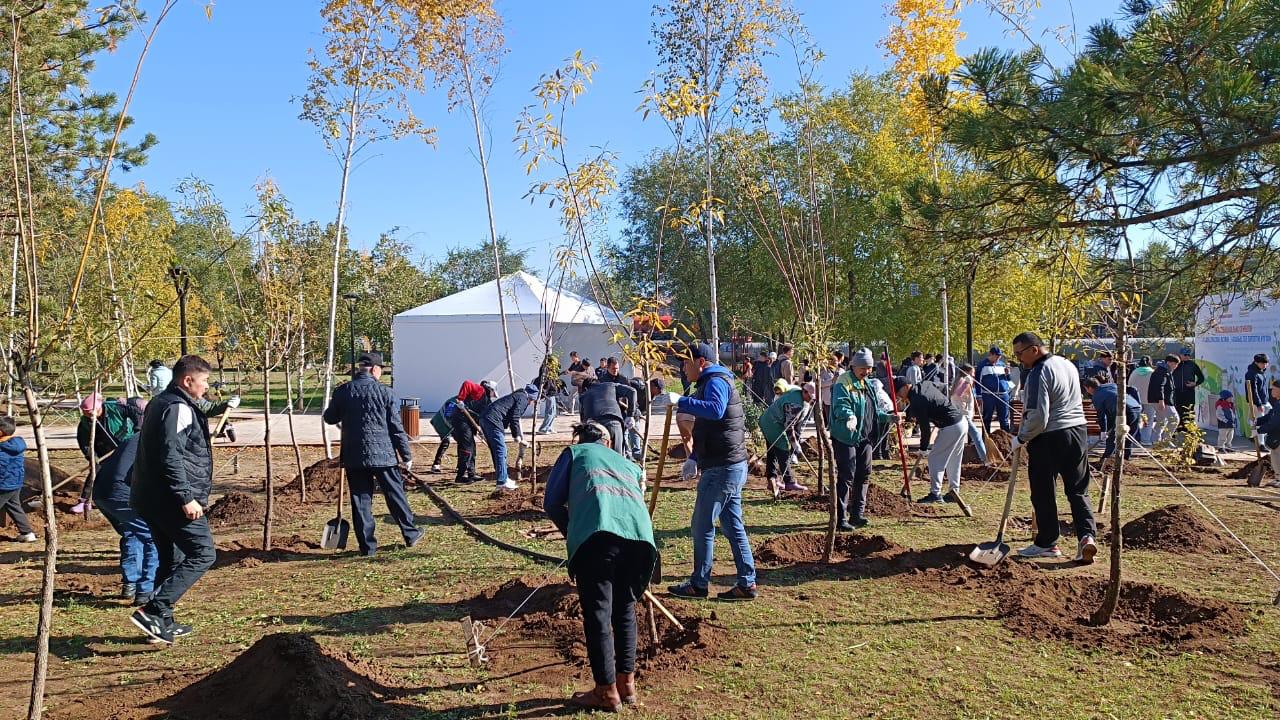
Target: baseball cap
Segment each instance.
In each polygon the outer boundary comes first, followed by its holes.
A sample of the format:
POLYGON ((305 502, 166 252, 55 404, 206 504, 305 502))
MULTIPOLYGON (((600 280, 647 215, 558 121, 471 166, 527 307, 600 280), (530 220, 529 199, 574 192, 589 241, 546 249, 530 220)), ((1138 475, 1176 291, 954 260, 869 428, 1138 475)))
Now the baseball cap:
POLYGON ((714 351, 709 343, 700 342, 698 343, 692 343, 688 345, 688 351, 691 359, 704 359, 710 361, 714 361, 715 357, 714 351))
POLYGON ((384 366, 382 354, 377 352, 367 352, 361 354, 358 359, 357 364, 366 367, 380 367, 384 366))
POLYGON ((989 348, 988 354, 994 354, 998 356, 1003 356, 1003 353, 999 347, 994 345, 989 348))

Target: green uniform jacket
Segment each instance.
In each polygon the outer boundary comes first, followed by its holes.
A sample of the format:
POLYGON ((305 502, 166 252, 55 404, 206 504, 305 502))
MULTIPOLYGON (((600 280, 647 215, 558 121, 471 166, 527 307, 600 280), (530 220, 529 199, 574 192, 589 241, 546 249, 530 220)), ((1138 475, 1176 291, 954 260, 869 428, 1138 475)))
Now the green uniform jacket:
POLYGON ((832 390, 832 401, 829 419, 830 431, 833 439, 845 445, 852 446, 858 444, 872 432, 876 422, 886 423, 892 421, 892 415, 882 411, 876 400, 876 392, 868 380, 859 380, 847 371, 839 377, 832 390), (857 429, 851 433, 847 426, 847 421, 851 418, 857 418, 857 429))
MULTIPOLYGON (((608 447, 597 443, 586 443, 571 446, 567 449, 572 454, 568 503, 569 522, 566 537, 570 563, 580 546, 597 532, 608 532, 622 539, 645 542, 656 550, 652 525, 645 502, 641 484, 643 476, 639 467, 608 447)), ((644 578, 648 579, 653 563, 644 569, 644 578)))
POLYGON ((433 428, 442 439, 450 436, 452 432, 452 426, 447 417, 444 410, 457 400, 456 395, 447 400, 441 406, 440 410, 433 414, 430 423, 433 428))
POLYGON ((758 425, 762 432, 766 442, 770 447, 789 452, 791 448, 790 442, 786 435, 787 412, 786 406, 798 406, 803 410, 804 402, 802 389, 797 388, 788 391, 777 397, 758 420, 758 425))

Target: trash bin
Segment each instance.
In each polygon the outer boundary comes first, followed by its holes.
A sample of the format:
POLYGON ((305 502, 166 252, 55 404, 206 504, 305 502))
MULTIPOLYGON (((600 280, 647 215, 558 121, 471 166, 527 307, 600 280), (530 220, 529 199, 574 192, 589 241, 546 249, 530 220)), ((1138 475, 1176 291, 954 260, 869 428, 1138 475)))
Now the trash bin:
POLYGON ((402 424, 407 434, 411 440, 417 440, 419 435, 420 411, 420 406, 419 399, 415 397, 401 398, 400 412, 402 424))

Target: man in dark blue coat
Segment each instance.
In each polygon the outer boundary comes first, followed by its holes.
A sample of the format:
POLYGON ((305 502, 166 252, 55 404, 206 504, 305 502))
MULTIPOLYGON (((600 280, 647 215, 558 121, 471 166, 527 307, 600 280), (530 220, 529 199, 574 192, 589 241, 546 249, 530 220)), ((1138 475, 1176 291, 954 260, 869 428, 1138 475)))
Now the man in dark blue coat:
POLYGON ((381 490, 390 513, 400 528, 407 547, 414 547, 423 533, 414 524, 414 514, 409 505, 397 463, 402 459, 407 469, 412 469, 412 452, 409 439, 401 423, 395 393, 380 382, 383 362, 380 353, 365 353, 360 356, 353 379, 335 389, 330 403, 323 415, 325 423, 341 425, 341 462, 346 472, 351 492, 353 525, 361 554, 370 557, 376 552, 375 522, 372 512, 372 496, 375 486, 381 490))
POLYGON ((479 425, 485 440, 489 448, 496 473, 495 484, 499 489, 512 490, 517 489, 517 483, 509 478, 507 463, 507 449, 505 439, 505 431, 509 429, 518 446, 518 451, 522 456, 526 445, 519 422, 531 402, 538 397, 538 386, 534 383, 491 402, 480 415, 479 425))

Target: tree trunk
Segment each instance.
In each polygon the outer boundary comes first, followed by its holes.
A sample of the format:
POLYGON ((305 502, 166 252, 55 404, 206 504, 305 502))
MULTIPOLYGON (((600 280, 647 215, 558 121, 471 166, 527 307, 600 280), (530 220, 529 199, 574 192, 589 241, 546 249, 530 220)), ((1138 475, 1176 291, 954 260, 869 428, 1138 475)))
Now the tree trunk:
POLYGON ((290 399, 286 406, 290 441, 294 452, 300 485, 300 496, 301 502, 306 503, 306 480, 299 446, 296 436, 294 420, 294 409, 292 401, 293 393, 291 369, 286 359, 285 370, 287 395, 290 399))
POLYGON ((941 304, 942 338, 942 352, 943 358, 939 364, 942 371, 942 379, 948 389, 952 380, 950 372, 949 319, 948 292, 945 277, 941 284, 940 294, 941 304))
POLYGON ((27 720, 40 720, 43 711, 49 652, 49 644, 53 615, 53 603, 58 545, 57 521, 54 510, 53 495, 48 449, 38 399, 29 384, 24 379, 23 384, 24 399, 37 447, 37 455, 40 468, 44 519, 45 523, 45 550, 42 576, 41 597, 37 626, 35 656, 27 720))
POLYGON ((120 365, 126 398, 139 395, 133 362, 131 344, 126 324, 121 301, 117 291, 116 281, 114 273, 112 257, 109 243, 104 243, 105 254, 108 273, 109 287, 113 319, 117 340, 120 350, 120 365))
MULTIPOLYGON (((341 250, 346 212, 346 199, 354 154, 357 129, 362 108, 360 100, 360 79, 358 75, 348 110, 347 127, 347 142, 342 165, 340 189, 332 259, 330 297, 327 322, 327 344, 325 365, 322 410, 328 408, 333 384, 336 335, 336 321, 341 250)), ((326 458, 333 458, 332 441, 327 424, 322 423, 321 428, 326 458)), ((362 47, 357 66, 363 68, 368 49, 362 47)))
POLYGON ((270 353, 269 349, 264 349, 262 370, 264 398, 264 442, 265 478, 264 483, 266 495, 263 531, 263 551, 270 550, 272 545, 272 525, 274 490, 271 450, 271 423, 270 353))
MULTIPOLYGON (((710 309, 710 336, 715 362, 719 363, 719 325, 718 298, 713 226, 713 171, 712 162, 713 120, 714 100, 709 100, 702 110, 703 116, 704 154, 705 184, 704 211, 706 250, 708 265, 708 272, 710 309)), ((710 26, 709 18, 704 17, 703 58, 703 96, 707 98, 713 97, 710 91, 710 39, 708 35, 710 26)), ((711 12, 711 3, 703 3, 704 16, 711 12)))
POLYGON ((501 329, 510 388, 513 392, 516 387, 505 305, 501 284, 501 264, 499 246, 488 171, 487 158, 480 117, 479 103, 474 91, 468 54, 465 50, 461 55, 469 109, 473 122, 477 151, 477 157, 481 168, 482 180, 485 197, 489 231, 494 260, 495 285, 497 293, 501 329))
MULTIPOLYGON (((1095 625, 1105 625, 1109 623, 1118 603, 1122 573, 1122 555, 1123 541, 1121 529, 1120 490, 1125 462, 1124 454, 1129 432, 1124 408, 1127 389, 1126 372, 1118 372, 1115 381, 1117 388, 1117 409, 1114 429, 1115 439, 1110 495, 1111 503, 1111 537, 1109 579, 1108 586, 1101 605, 1091 616, 1091 622, 1095 625)), ((1121 303, 1116 333, 1115 360, 1118 368, 1125 368, 1128 354, 1127 339, 1127 304, 1121 303)))
POLYGON ((834 457, 828 457, 830 451, 825 432, 825 420, 822 416, 821 407, 821 395, 815 399, 818 409, 815 413, 815 425, 818 438, 820 483, 824 459, 828 460, 827 469, 830 476, 829 499, 829 514, 823 561, 830 564, 833 554, 836 534, 838 501, 834 473, 834 457))
MULTIPOLYGON (((6 414, 10 417, 14 416, 15 379, 17 375, 13 360, 15 345, 15 333, 11 330, 8 336, 6 359, 6 366, 7 370, 6 379, 7 390, 6 395, 7 410, 6 414)), ((19 246, 19 234, 21 230, 20 220, 15 220, 15 229, 12 259, 9 316, 13 323, 16 318, 16 311, 18 280, 19 246)))
MULTIPOLYGON (((92 501, 91 501, 93 490, 97 480, 99 465, 96 449, 96 442, 99 423, 99 419, 95 416, 90 426, 89 441, 89 472, 85 485, 81 494, 83 506, 82 523, 86 523, 90 520, 92 501)), ((101 397, 101 380, 95 380, 94 394, 101 397)))

